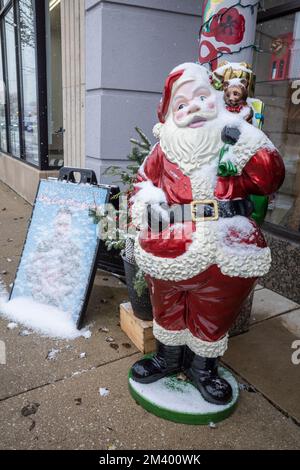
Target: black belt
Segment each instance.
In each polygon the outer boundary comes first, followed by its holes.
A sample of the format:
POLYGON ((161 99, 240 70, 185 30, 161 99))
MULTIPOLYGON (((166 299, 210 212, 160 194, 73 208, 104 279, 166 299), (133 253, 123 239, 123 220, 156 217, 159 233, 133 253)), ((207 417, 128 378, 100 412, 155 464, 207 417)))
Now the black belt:
POLYGON ((189 211, 184 210, 184 220, 189 221, 187 220, 191 220, 195 222, 200 220, 204 221, 209 220, 217 220, 220 218, 228 218, 236 216, 242 216, 249 217, 253 211, 253 207, 252 203, 249 199, 233 200, 226 201, 218 200, 214 199, 214 200, 193 201, 191 204, 191 218, 187 219, 185 215, 188 215, 189 211))
POLYGON ((189 204, 177 204, 170 206, 164 203, 160 205, 169 213, 168 222, 162 220, 161 217, 157 217, 156 211, 151 211, 151 205, 148 206, 148 225, 159 231, 161 231, 171 224, 180 223, 191 221, 195 222, 200 221, 210 221, 219 220, 219 218, 230 218, 236 216, 240 216, 249 217, 253 211, 253 207, 252 202, 248 199, 232 200, 228 201, 213 199, 208 199, 202 200, 193 201, 189 204))

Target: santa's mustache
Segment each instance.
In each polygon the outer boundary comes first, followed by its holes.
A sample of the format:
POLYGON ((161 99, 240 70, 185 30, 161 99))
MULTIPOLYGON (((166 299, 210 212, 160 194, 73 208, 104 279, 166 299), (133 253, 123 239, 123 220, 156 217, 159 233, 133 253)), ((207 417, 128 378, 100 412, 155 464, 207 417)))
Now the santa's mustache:
POLYGON ((216 110, 212 110, 214 111, 203 111, 191 114, 176 124, 180 127, 187 127, 192 124, 196 122, 201 122, 201 121, 205 122, 214 119, 216 116, 216 110))
POLYGON ((172 116, 170 116, 160 130, 160 144, 162 149, 169 159, 178 163, 184 165, 185 171, 190 171, 208 163, 218 157, 220 151, 222 146, 221 135, 221 131, 216 125, 216 120, 212 119, 203 126, 195 128, 187 127, 180 127, 175 124, 172 116))

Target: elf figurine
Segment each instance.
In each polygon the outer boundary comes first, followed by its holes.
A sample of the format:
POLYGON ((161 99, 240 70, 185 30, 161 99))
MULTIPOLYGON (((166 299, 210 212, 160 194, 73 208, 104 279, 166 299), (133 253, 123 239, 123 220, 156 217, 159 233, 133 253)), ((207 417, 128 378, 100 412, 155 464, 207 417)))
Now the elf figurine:
POLYGON ((232 394, 231 385, 218 375, 218 359, 227 350, 228 332, 238 315, 242 305, 259 277, 267 274, 271 263, 270 251, 256 222, 251 218, 252 208, 248 195, 269 195, 278 190, 284 179, 284 164, 276 148, 261 130, 249 124, 239 114, 228 111, 221 92, 212 87, 210 74, 202 65, 187 62, 175 68, 166 79, 164 93, 158 110, 159 124, 155 126, 155 135, 160 139, 140 169, 131 202, 132 219, 139 232, 135 248, 136 262, 146 274, 152 302, 154 319, 154 335, 157 341, 157 353, 151 358, 145 358, 135 363, 132 369, 132 377, 137 383, 150 383, 183 370, 207 402, 221 405, 231 402, 232 394), (230 150, 219 157, 225 142, 230 142, 230 150))

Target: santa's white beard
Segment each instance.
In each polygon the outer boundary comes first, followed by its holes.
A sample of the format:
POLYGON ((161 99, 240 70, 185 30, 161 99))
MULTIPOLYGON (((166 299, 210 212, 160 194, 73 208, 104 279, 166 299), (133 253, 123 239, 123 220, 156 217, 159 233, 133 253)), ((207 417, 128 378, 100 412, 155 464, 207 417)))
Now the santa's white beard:
POLYGON ((169 160, 177 162, 179 166, 183 166, 189 171, 200 167, 209 163, 218 157, 223 144, 221 138, 221 129, 218 128, 216 120, 208 122, 202 127, 196 128, 191 128, 187 127, 183 128, 178 127, 174 122, 172 116, 170 116, 160 130, 160 145, 169 160))

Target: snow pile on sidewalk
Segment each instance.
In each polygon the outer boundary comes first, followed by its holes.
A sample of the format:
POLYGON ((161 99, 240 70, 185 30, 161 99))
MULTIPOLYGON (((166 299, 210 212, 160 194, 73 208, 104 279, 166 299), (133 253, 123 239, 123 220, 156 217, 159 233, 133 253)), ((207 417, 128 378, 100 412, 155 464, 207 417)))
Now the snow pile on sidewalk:
POLYGON ((82 336, 86 338, 90 337, 90 333, 89 330, 85 329, 78 331, 71 317, 71 315, 66 312, 62 311, 57 308, 36 302, 30 298, 22 297, 8 301, 8 296, 5 288, 0 279, 0 315, 11 321, 21 324, 27 328, 31 329, 41 335, 53 338, 62 339, 74 339, 82 336))
POLYGON ((0 277, 0 304, 1 306, 1 302, 6 302, 8 298, 8 294, 5 286, 0 277))

